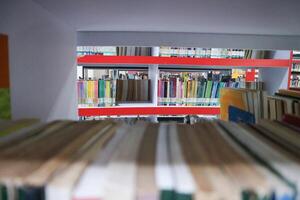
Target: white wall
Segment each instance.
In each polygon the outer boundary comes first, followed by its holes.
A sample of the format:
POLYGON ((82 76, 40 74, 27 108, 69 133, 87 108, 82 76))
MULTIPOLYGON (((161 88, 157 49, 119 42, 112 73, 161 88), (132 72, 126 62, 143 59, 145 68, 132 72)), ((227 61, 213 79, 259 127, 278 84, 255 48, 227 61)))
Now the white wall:
POLYGON ((263 68, 265 69, 260 69, 260 78, 264 83, 264 89, 267 91, 268 95, 272 95, 280 89, 287 89, 288 87, 288 70, 284 68, 263 68))
POLYGON ((64 24, 53 15, 49 13, 31 0, 1 0, 0 11, 0 32, 8 34, 9 38, 10 75, 11 93, 12 115, 14 119, 28 117, 37 117, 45 121, 62 118, 73 119, 77 119, 76 98, 76 37, 76 31, 64 24))

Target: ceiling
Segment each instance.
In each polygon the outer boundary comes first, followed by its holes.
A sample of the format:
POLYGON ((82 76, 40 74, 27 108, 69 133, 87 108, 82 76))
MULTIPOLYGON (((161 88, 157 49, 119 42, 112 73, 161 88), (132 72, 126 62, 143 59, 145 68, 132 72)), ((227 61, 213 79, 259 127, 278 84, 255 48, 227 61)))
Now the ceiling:
POLYGON ((169 32, 219 33, 234 34, 291 35, 300 36, 300 0, 294 0, 213 0, 114 0, 32 0, 36 3, 67 23, 75 27, 80 31, 146 31, 169 32))

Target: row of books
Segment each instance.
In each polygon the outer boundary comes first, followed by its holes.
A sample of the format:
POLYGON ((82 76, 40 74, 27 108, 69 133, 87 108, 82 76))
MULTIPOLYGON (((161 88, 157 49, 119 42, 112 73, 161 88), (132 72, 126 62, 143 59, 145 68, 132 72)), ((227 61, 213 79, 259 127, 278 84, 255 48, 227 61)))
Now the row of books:
POLYGON ((160 56, 165 57, 185 57, 206 58, 227 58, 236 59, 260 59, 273 58, 274 51, 259 50, 248 50, 238 49, 206 48, 186 48, 164 47, 160 47, 160 56))
POLYGON ((294 63, 292 66, 291 72, 300 72, 300 64, 298 64, 294 63))
POLYGON ((174 105, 181 106, 179 105, 196 106, 219 106, 220 90, 225 87, 236 88, 242 88, 258 90, 263 90, 263 82, 243 82, 221 81, 214 81, 208 80, 204 78, 197 78, 190 80, 190 77, 169 76, 164 78, 160 79, 158 83, 158 105, 174 105))
POLYGON ((247 50, 237 49, 214 48, 187 48, 179 47, 181 48, 173 47, 160 47, 160 56, 165 57, 185 57, 206 58, 245 58, 247 55, 247 50))
POLYGON ((221 88, 226 87, 238 87, 238 82, 224 82, 205 80, 207 79, 192 80, 182 79, 178 77, 169 77, 171 78, 160 79, 158 83, 158 105, 176 105, 199 106, 207 106, 211 105, 216 106, 220 104, 218 100, 221 88))
POLYGON ((152 54, 152 48, 150 47, 139 47, 129 46, 125 46, 123 47, 119 47, 115 48, 117 49, 117 55, 120 56, 151 56, 152 54))
POLYGON ((117 55, 116 47, 112 46, 77 46, 77 56, 92 55, 100 55, 113 56, 117 55))
MULTIPOLYGON (((87 121, 83 122, 67 121, 56 121, 32 127, 22 128, 0 137, 0 195, 2 200, 43 200, 114 199, 119 200, 152 199, 159 200, 190 199, 214 199, 247 200, 251 199, 294 200, 299 199, 300 179, 300 150, 299 129, 279 122, 262 121, 257 125, 238 124, 219 121, 202 122, 191 125, 161 124, 155 124, 139 122, 133 125, 108 121, 87 121)), ((0 129, 12 129, 19 122, 15 121, 8 126, 4 123, 0 124, 0 129)))
POLYGON ((116 99, 117 103, 127 102, 150 102, 151 100, 151 80, 147 80, 146 79, 142 80, 117 80, 116 93, 116 99))
POLYGON ((264 109, 264 105, 263 101, 265 94, 265 92, 261 90, 257 90, 241 88, 223 88, 220 92, 220 119, 227 121, 240 121, 250 123, 256 123, 263 117, 264 109))
POLYGON ((95 55, 118 56, 151 56, 152 52, 152 48, 150 47, 143 47, 125 46, 77 46, 77 56, 91 55, 95 55))
POLYGON ((106 80, 101 79, 97 80, 78 80, 77 84, 78 94, 78 101, 80 107, 108 107, 116 105, 117 103, 130 102, 147 102, 151 101, 151 81, 146 79, 140 80, 106 80))
POLYGON ((265 102, 265 107, 264 118, 268 119, 277 120, 282 120, 284 116, 284 115, 289 114, 297 116, 300 116, 300 91, 280 89, 275 95, 271 96, 267 96, 265 102))
POLYGON ((78 103, 80 107, 99 107, 97 106, 103 107, 107 107, 112 106, 116 104, 116 80, 106 80, 100 79, 98 80, 78 80, 77 83, 78 103))

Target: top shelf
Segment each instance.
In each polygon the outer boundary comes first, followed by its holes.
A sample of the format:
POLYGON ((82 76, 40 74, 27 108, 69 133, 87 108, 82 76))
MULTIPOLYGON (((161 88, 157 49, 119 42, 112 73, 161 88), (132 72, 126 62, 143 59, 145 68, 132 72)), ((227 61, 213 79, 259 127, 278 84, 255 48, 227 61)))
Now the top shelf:
POLYGON ((188 66, 207 66, 222 67, 226 66, 235 67, 245 67, 250 68, 248 67, 263 68, 286 68, 290 67, 290 59, 233 59, 227 58, 229 59, 223 58, 196 58, 174 57, 163 57, 141 56, 113 56, 91 55, 85 55, 77 58, 78 65, 89 66, 94 66, 106 64, 118 65, 147 65, 152 64, 165 65, 188 66))

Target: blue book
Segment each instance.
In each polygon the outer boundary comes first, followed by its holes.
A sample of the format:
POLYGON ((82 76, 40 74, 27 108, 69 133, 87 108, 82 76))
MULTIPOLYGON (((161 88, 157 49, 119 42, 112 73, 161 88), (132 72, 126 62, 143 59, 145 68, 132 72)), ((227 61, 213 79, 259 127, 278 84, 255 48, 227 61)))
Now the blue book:
POLYGON ((213 87, 212 91, 211 98, 216 98, 217 90, 218 86, 218 82, 213 82, 213 87))
POLYGON ((251 113, 238 108, 233 106, 229 106, 228 111, 229 117, 229 121, 236 122, 241 122, 253 124, 255 123, 255 116, 251 113))

